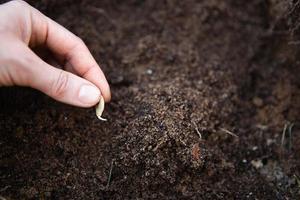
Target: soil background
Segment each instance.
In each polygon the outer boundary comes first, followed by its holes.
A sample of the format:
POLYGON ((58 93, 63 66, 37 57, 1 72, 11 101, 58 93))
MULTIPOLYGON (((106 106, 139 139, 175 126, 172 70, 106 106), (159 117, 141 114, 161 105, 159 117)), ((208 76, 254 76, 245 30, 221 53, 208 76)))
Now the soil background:
POLYGON ((111 86, 112 100, 106 107, 104 115, 109 121, 103 122, 96 118, 94 108, 86 109, 75 108, 55 101, 37 91, 27 88, 0 88, 0 199, 284 199, 300 199, 300 131, 299 127, 300 107, 299 41, 297 36, 299 25, 299 1, 257 0, 248 1, 190 0, 183 1, 167 0, 154 1, 146 0, 100 0, 44 0, 29 2, 44 13, 66 27, 84 40, 103 69, 111 86))

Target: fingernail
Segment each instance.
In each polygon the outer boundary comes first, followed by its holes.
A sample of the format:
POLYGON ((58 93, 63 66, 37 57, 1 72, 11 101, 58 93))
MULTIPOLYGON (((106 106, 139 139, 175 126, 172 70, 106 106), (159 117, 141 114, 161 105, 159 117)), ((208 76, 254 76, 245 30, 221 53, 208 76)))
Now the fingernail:
POLYGON ((78 97, 81 102, 85 104, 89 104, 91 105, 95 104, 99 101, 100 97, 100 90, 94 86, 88 85, 82 85, 80 89, 78 97))

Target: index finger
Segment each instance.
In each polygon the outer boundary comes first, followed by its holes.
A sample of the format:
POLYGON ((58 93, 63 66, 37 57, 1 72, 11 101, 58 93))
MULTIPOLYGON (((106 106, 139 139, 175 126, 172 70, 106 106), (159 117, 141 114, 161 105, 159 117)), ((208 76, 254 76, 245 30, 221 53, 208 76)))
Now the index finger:
POLYGON ((111 97, 110 90, 109 86, 104 74, 86 46, 82 40, 62 26, 57 23, 44 15, 37 10, 32 7, 32 35, 31 42, 33 43, 44 44, 51 50, 55 53, 65 58, 68 64, 70 64, 77 74, 81 76, 96 85, 100 90, 105 101, 109 101, 111 97))

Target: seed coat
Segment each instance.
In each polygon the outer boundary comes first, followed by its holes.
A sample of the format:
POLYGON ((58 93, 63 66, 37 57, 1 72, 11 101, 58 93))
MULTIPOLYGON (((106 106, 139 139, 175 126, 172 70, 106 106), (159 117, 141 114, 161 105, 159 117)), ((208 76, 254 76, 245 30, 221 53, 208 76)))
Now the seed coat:
POLYGON ((101 95, 99 103, 96 107, 96 115, 98 118, 99 119, 103 121, 107 121, 108 120, 104 118, 103 119, 102 114, 104 110, 105 104, 103 97, 101 95))

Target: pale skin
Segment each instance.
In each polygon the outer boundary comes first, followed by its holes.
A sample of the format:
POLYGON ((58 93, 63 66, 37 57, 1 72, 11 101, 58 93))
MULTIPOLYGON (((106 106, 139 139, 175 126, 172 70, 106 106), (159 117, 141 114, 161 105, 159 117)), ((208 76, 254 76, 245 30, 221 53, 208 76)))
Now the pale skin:
POLYGON ((109 86, 107 81, 101 69, 82 40, 78 37, 28 4, 22 1, 13 1, 0 5, 0 86, 14 86, 12 85, 32 87, 61 102, 81 107, 91 107, 100 101, 101 95, 107 103, 111 97, 109 86), (50 50, 61 65, 61 69, 53 66, 49 64, 39 57, 32 49, 38 46, 42 46, 50 50))

